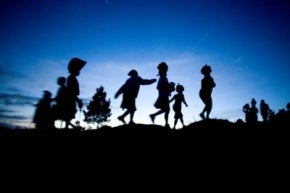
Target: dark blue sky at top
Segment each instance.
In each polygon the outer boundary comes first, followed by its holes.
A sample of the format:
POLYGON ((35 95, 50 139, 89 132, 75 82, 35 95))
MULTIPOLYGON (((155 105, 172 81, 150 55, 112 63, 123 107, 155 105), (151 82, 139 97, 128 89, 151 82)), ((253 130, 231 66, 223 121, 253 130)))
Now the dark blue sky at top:
MULTIPOLYGON (((265 77, 272 77, 275 81, 267 83, 275 92, 281 88, 284 92, 277 94, 277 100, 283 98, 283 102, 289 100, 284 93, 290 91, 289 85, 290 59, 290 1, 286 0, 156 0, 64 0, 60 1, 46 0, 2 0, 0 4, 0 35, 1 39, 0 52, 0 80, 10 82, 17 76, 31 80, 42 67, 36 63, 42 58, 54 61, 66 62, 75 55, 88 60, 93 59, 104 63, 112 60, 141 63, 162 60, 179 53, 194 53, 198 55, 212 54, 218 59, 217 63, 229 62, 220 68, 221 76, 239 76, 227 71, 235 65, 239 68, 243 68, 243 73, 248 69, 250 74, 261 74, 265 77), (240 58, 244 62, 236 63, 230 63, 231 58, 240 58)), ((35 97, 39 96, 40 88, 36 86, 29 90, 22 87, 17 87, 2 83, 1 93, 26 94, 35 97)), ((256 84, 250 80, 244 84, 256 84)))
POLYGON ((71 47, 79 47, 78 51, 88 54, 100 49, 100 54, 118 52, 122 45, 123 50, 133 52, 146 50, 158 45, 165 45, 171 49, 189 49, 194 45, 197 52, 211 51, 220 51, 226 54, 229 50, 239 52, 250 51, 257 56, 265 57, 265 53, 260 52, 261 48, 275 55, 284 57, 290 46, 283 42, 289 42, 289 20, 289 1, 258 0, 252 1, 246 0, 219 0, 197 1, 185 0, 181 1, 165 0, 148 1, 112 0, 107 3, 103 1, 53 1, 49 0, 31 1, 4 1, 1 11, 1 37, 5 37, 2 41, 1 52, 13 55, 16 52, 25 54, 24 47, 29 47, 30 51, 37 53, 41 47, 46 47, 38 54, 51 55, 52 50, 62 50, 53 54, 57 57, 63 57, 64 52, 69 54, 71 47), (207 41, 209 35, 211 41, 207 41))

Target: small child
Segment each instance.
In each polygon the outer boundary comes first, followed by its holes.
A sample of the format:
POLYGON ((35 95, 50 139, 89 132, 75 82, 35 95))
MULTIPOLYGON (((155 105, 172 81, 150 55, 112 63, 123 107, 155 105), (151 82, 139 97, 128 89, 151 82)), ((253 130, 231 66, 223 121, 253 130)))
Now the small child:
POLYGON ((173 128, 174 130, 178 121, 179 118, 184 128, 184 126, 183 115, 181 111, 182 107, 182 102, 184 103, 186 107, 188 106, 186 102, 183 94, 184 88, 182 85, 178 84, 176 87, 176 92, 178 93, 174 95, 169 101, 169 103, 175 100, 173 107, 175 114, 174 119, 175 117, 174 126, 173 128))

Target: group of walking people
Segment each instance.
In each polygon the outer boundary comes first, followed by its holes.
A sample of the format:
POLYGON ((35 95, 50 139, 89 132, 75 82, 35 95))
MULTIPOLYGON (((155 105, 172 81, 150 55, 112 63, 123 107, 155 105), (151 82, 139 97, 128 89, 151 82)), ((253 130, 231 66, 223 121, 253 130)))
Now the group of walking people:
POLYGON ((83 105, 82 101, 79 97, 80 92, 79 85, 77 78, 80 74, 81 69, 84 67, 87 62, 79 58, 75 57, 70 60, 68 64, 68 70, 69 74, 66 79, 66 77, 61 77, 57 78, 57 82, 59 86, 57 93, 55 98, 51 98, 52 95, 50 91, 46 90, 44 91, 43 98, 39 100, 38 104, 36 104, 36 110, 33 119, 34 124, 35 122, 35 128, 42 129, 50 128, 54 126, 56 120, 62 120, 65 124, 65 128, 68 128, 69 126, 76 127, 75 125, 71 123, 71 120, 75 118, 75 115, 77 111, 77 108, 81 109, 83 105), (51 103, 55 103, 52 106, 51 103))
MULTIPOLYGON (((184 123, 182 111, 182 103, 187 107, 188 105, 183 94, 184 86, 180 84, 175 84, 174 82, 170 82, 167 77, 168 66, 166 62, 162 62, 157 65, 159 79, 157 83, 158 97, 154 103, 154 107, 158 109, 157 112, 150 114, 149 116, 153 124, 157 115, 164 114, 165 127, 169 127, 168 121, 170 109, 170 103, 174 101, 173 108, 175 113, 174 118, 174 124, 173 129, 175 129, 179 119, 183 127, 184 123), (177 92, 170 100, 171 93, 175 91, 177 92)), ((127 110, 121 115, 117 118, 126 125, 125 117, 130 114, 130 119, 129 123, 134 125, 134 114, 136 110, 136 99, 141 85, 149 85, 157 81, 156 79, 144 79, 139 76, 137 71, 133 69, 128 74, 130 77, 120 88, 115 95, 115 99, 121 94, 123 94, 123 98, 120 107, 127 110)), ((212 90, 215 86, 214 79, 210 76, 211 71, 211 67, 208 65, 204 65, 201 70, 201 72, 204 76, 201 82, 201 87, 199 95, 205 106, 200 115, 202 119, 209 119, 212 107, 212 100, 211 96, 212 90)))
MULTIPOLYGON (((257 102, 254 97, 253 99, 252 97, 251 101, 251 105, 248 103, 246 103, 243 107, 243 111, 245 114, 245 122, 250 124, 254 124, 258 122, 258 116, 259 110, 257 106, 256 107, 257 102)), ((269 119, 271 115, 272 111, 269 106, 265 101, 264 99, 261 99, 260 104, 260 113, 262 117, 262 121, 265 122, 269 121, 269 119)))
MULTIPOLYGON (((52 94, 45 89, 43 98, 37 104, 33 120, 36 128, 41 128, 54 127, 54 123, 57 119, 65 122, 65 129, 70 126, 75 127, 70 121, 75 118, 77 108, 81 109, 83 105, 78 96, 80 95, 79 84, 77 78, 80 74, 80 70, 85 66, 86 62, 79 58, 72 58, 68 64, 68 70, 69 74, 67 78, 63 77, 59 77, 57 81, 59 88, 55 98, 51 98, 52 94), (50 106, 53 101, 54 105, 50 106)), ((166 62, 162 62, 157 65, 159 79, 157 83, 158 97, 153 105, 158 109, 156 112, 149 115, 152 122, 154 124, 156 116, 164 114, 165 123, 165 127, 169 127, 168 121, 170 109, 170 103, 174 101, 173 108, 175 113, 174 118, 174 124, 173 129, 175 129, 179 119, 183 127, 184 123, 182 111, 182 104, 188 106, 183 93, 184 89, 183 85, 170 82, 167 77, 167 73, 169 68, 166 62), (170 98, 173 91, 177 93, 170 98)), ((134 124, 134 115, 137 109, 136 106, 136 100, 141 85, 149 85, 155 83, 158 79, 145 79, 141 78, 136 69, 131 69, 128 74, 130 76, 122 86, 116 92, 114 97, 116 100, 122 93, 122 101, 120 107, 126 111, 122 115, 118 116, 118 120, 125 124, 126 124, 125 118, 129 115, 129 124, 134 124)), ((211 94, 214 87, 216 86, 214 80, 211 76, 211 67, 208 65, 204 65, 201 70, 201 72, 205 77, 201 80, 201 87, 199 95, 205 106, 200 114, 201 119, 209 119, 212 107, 212 101, 211 94)))

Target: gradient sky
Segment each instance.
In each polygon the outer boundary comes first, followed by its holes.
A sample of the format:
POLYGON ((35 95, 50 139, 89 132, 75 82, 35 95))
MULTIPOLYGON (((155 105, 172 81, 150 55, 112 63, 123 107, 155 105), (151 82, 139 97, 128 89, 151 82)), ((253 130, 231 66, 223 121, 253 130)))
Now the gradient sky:
MULTIPOLYGON (((204 64, 212 65, 212 75, 217 85, 213 92, 213 107, 211 117, 235 121, 239 118, 244 119, 242 106, 253 98, 259 102, 263 98, 275 112, 285 107, 290 100, 290 1, 286 0, 137 0, 64 0, 60 1, 46 0, 1 0, 0 7, 0 123, 29 127, 35 127, 31 122, 35 110, 34 106, 42 95, 42 90, 50 90, 55 97, 58 87, 55 80, 60 76, 68 76, 67 63, 73 57, 80 57, 88 62, 78 78, 80 86, 80 97, 87 103, 95 93, 97 87, 103 85, 111 101, 112 115, 108 125, 114 126, 122 124, 115 118, 124 112, 120 107, 122 97, 114 99, 114 94, 125 81, 129 78, 127 74, 131 69, 136 69, 142 78, 157 78, 157 64, 164 60, 169 65, 168 80, 185 85, 184 95, 189 107, 183 106, 184 122, 188 124, 200 120, 199 114, 204 106, 198 95, 202 76, 199 71, 204 64)), ((153 106, 158 94, 155 83, 151 85, 141 86, 136 104, 135 123, 150 124, 149 114, 158 111, 153 106)), ((156 118, 156 124, 164 125, 164 119, 162 114, 156 118)), ((170 125, 173 125, 174 112, 170 111, 170 125)), ((82 114, 77 114, 76 119, 83 120, 82 114)))

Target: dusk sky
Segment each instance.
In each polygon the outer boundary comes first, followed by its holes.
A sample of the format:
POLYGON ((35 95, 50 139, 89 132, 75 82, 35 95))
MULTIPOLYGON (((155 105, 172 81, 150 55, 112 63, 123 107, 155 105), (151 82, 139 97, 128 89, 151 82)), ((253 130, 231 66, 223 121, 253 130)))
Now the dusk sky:
MULTIPOLYGON (((189 107, 182 106, 185 125, 201 120, 199 114, 203 108, 203 104, 198 95, 202 77, 200 70, 205 63, 212 67, 212 76, 217 84, 212 93, 213 102, 211 118, 226 119, 234 121, 240 118, 244 120, 243 105, 256 98, 258 107, 261 99, 265 100, 273 111, 285 108, 290 99, 290 0, 284 0, 96 0, 1 0, 0 7, 0 123, 4 125, 14 125, 28 127, 34 127, 32 120, 36 104, 45 90, 51 91, 54 97, 58 88, 56 80, 59 76, 68 76, 67 64, 71 58, 78 57, 88 62, 77 78, 80 85, 80 98, 87 103, 96 92, 96 88, 102 85, 111 101, 112 117, 108 125, 114 126, 123 124, 116 118, 124 112, 120 107, 122 96, 114 100, 114 94, 129 77, 128 72, 135 68, 143 79, 158 78, 157 66, 162 60, 169 65, 168 80, 182 84, 185 88, 184 95, 189 107)), ((155 83, 151 85, 141 86, 136 103, 135 123, 151 124, 149 114, 158 111, 153 105, 158 95, 155 83)), ((155 119, 156 124, 164 125, 164 118, 162 114, 155 119)), ((173 109, 169 116, 169 123, 173 127, 174 115, 173 109)), ((82 121, 83 114, 77 114, 76 119, 82 121)))

